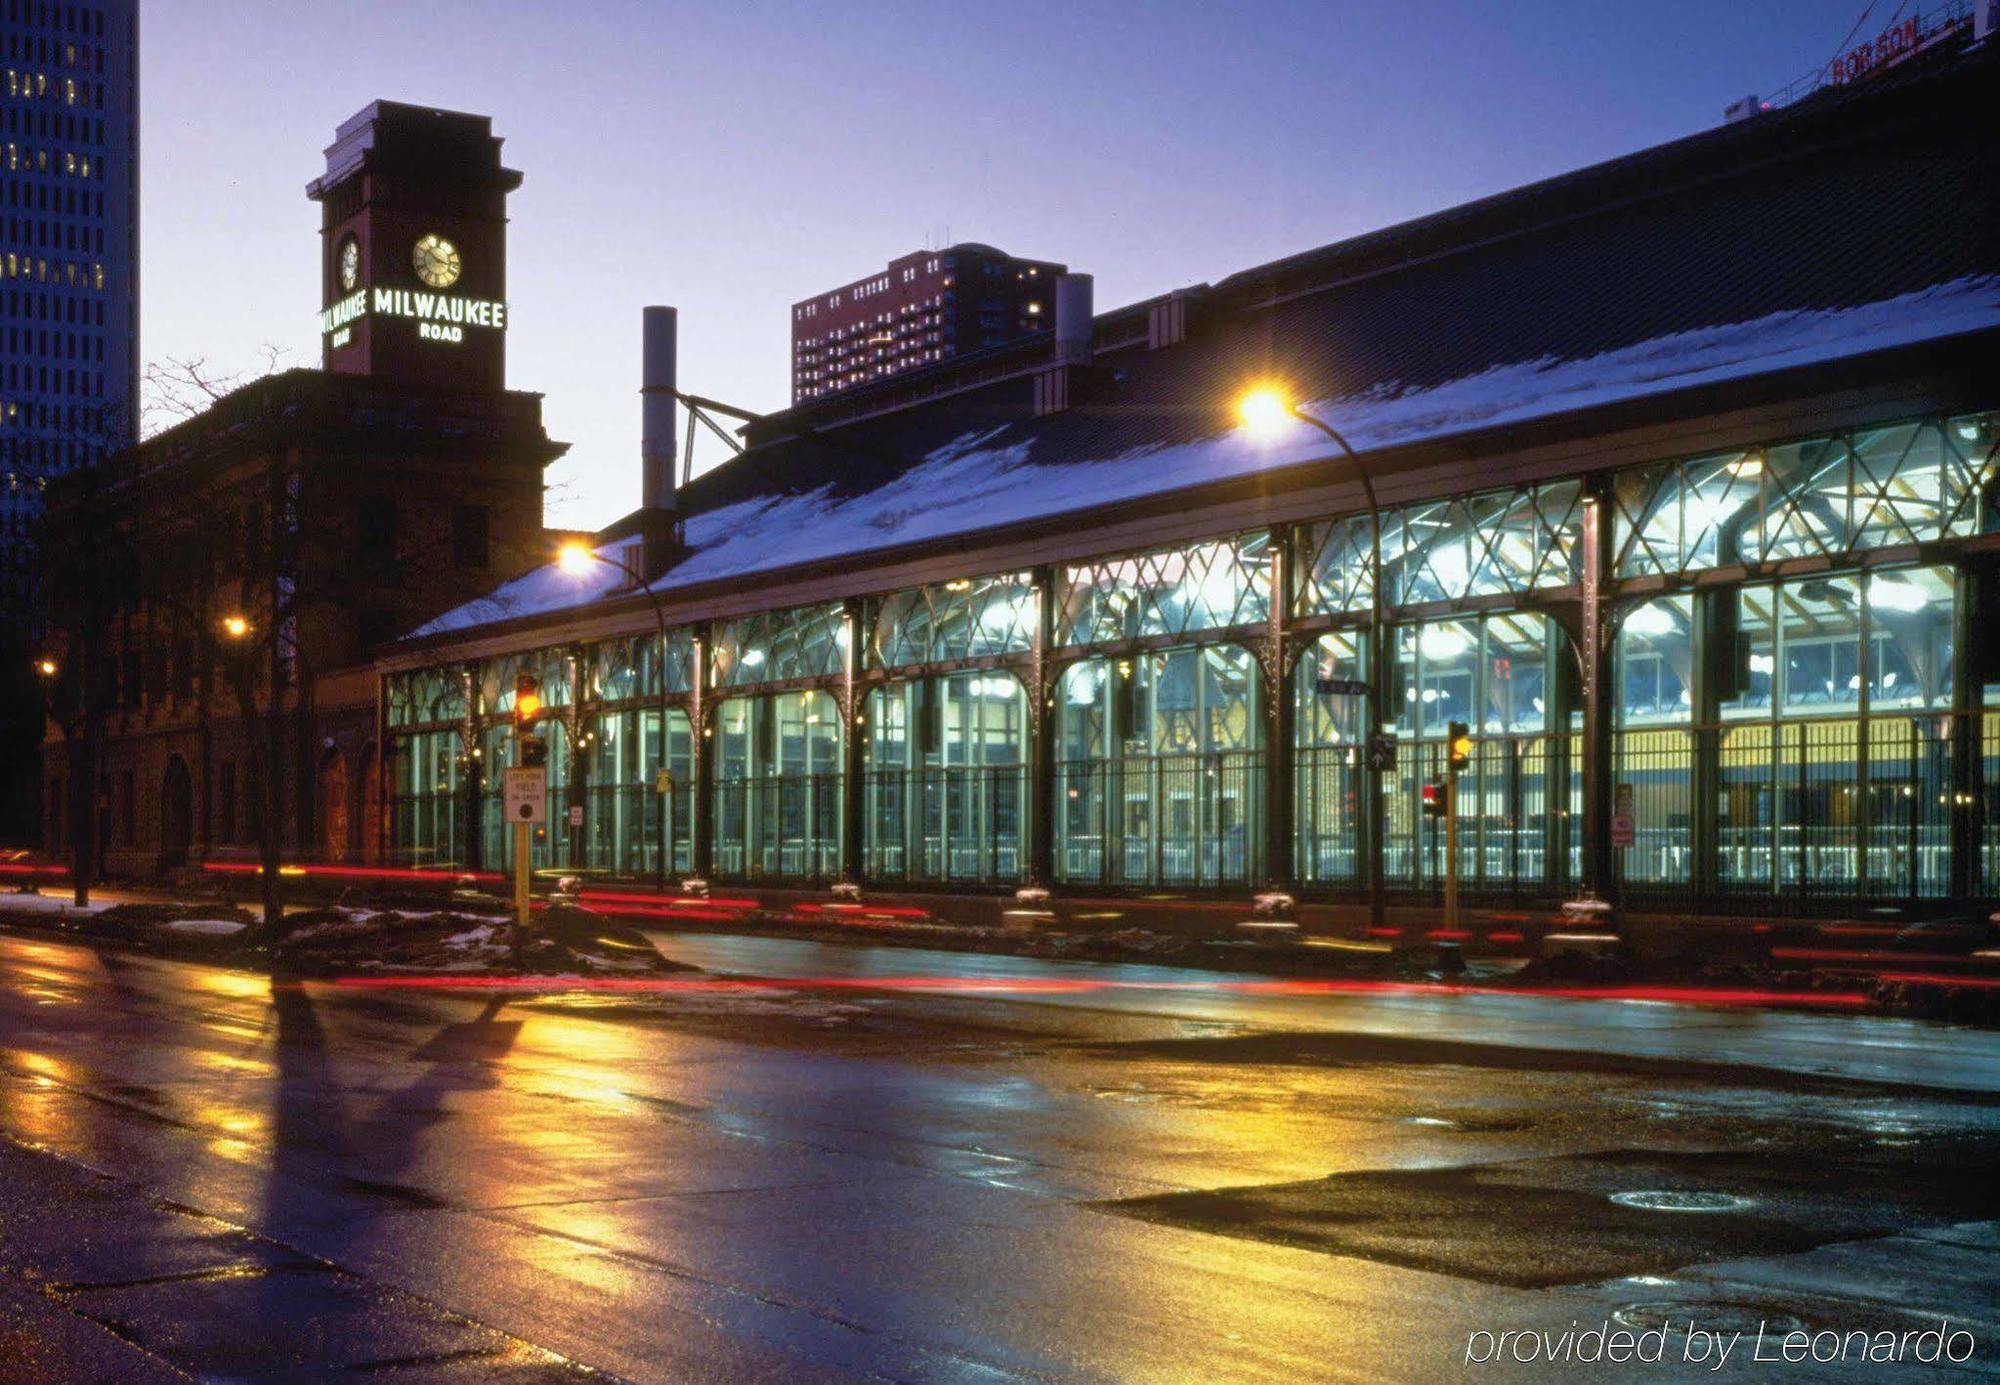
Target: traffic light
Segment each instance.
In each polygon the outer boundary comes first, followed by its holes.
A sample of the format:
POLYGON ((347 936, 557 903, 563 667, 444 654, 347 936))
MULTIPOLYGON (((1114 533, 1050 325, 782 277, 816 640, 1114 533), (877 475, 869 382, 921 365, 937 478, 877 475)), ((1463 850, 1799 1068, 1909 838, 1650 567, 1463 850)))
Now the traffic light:
POLYGON ((1440 781, 1425 782, 1421 787, 1422 812, 1425 817, 1436 818, 1445 816, 1447 811, 1448 787, 1440 781))
POLYGON ((1473 744, 1468 725, 1463 722, 1453 721, 1448 724, 1448 764, 1452 773, 1457 774, 1470 766, 1473 744))
POLYGON ((545 768, 548 760, 548 749, 547 742, 543 737, 523 734, 519 739, 519 766, 525 768, 545 768))
POLYGON ((538 717, 542 707, 538 676, 528 673, 517 674, 515 685, 514 714, 517 726, 524 730, 532 725, 538 717))

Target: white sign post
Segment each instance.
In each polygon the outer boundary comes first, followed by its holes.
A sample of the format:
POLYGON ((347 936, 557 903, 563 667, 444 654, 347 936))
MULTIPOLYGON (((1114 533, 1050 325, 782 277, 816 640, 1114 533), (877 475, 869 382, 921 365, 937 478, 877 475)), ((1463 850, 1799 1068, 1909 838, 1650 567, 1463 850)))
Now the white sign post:
POLYGON ((518 824, 533 824, 546 822, 547 781, 546 768, 510 767, 504 770, 504 813, 507 821, 518 824))
POLYGON ((514 878, 517 933, 516 961, 529 923, 530 905, 530 862, 532 825, 546 821, 547 772, 544 767, 517 766, 505 768, 503 782, 503 815, 512 825, 514 839, 514 878))

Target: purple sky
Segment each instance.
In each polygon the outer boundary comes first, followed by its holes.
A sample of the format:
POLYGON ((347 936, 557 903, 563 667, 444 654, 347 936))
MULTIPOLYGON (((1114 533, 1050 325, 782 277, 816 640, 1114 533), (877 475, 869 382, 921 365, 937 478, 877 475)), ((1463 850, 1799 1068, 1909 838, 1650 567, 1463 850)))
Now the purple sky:
POLYGON ((1100 310, 1716 125, 1730 99, 1777 88, 1831 57, 1863 7, 1855 0, 1684 0, 1674 6, 1535 0, 1499 6, 1455 0, 1226 6, 1205 3, 842 5, 644 0, 439 4, 266 0, 145 0, 143 22, 144 358, 202 356, 223 370, 255 369, 264 342, 317 365, 317 208, 302 195, 338 122, 377 96, 487 113, 526 183, 511 201, 509 384, 545 393, 549 429, 575 447, 552 472, 551 523, 602 525, 637 503, 639 307, 651 301, 680 306, 682 388, 763 410, 788 403, 789 304, 928 244, 976 239, 1094 273, 1100 310))

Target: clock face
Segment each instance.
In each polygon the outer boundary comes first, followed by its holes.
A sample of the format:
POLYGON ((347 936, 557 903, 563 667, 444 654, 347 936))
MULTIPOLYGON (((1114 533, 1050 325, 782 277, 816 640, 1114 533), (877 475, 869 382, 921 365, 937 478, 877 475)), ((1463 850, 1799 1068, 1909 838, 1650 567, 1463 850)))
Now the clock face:
POLYGON ((351 291, 357 286, 359 269, 359 255, 358 242, 352 237, 347 237, 339 248, 338 265, 339 280, 343 291, 351 291))
POLYGON ((413 266, 419 278, 425 283, 436 288, 449 287, 457 281, 461 272, 461 260, 457 248, 450 242, 435 233, 427 233, 416 242, 412 256, 413 266))

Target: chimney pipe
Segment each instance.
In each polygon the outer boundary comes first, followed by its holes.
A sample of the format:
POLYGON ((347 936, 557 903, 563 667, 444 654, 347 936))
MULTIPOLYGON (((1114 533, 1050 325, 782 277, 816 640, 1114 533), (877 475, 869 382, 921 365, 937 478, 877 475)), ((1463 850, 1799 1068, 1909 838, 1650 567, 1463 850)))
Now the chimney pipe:
POLYGON ((1091 360, 1094 329, 1092 276, 1087 274, 1065 274, 1057 277, 1055 289, 1055 323, 1056 359, 1063 364, 1086 364, 1091 360))
POLYGON ((669 306, 648 306, 643 309, 642 420, 643 509, 672 511, 677 508, 676 474, 677 309, 669 306))
POLYGON ((643 491, 641 511, 643 576, 650 582, 660 578, 683 554, 678 525, 676 470, 677 309, 667 306, 645 306, 642 315, 642 453, 643 491))

